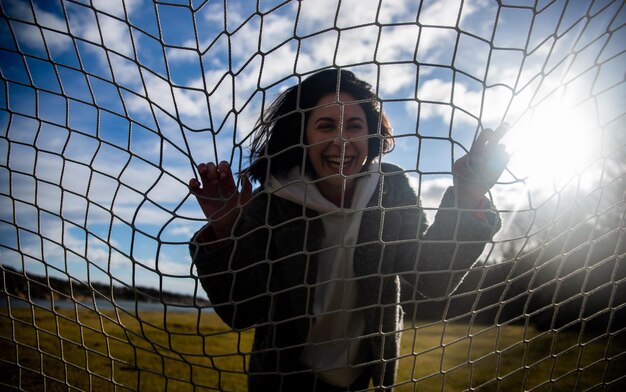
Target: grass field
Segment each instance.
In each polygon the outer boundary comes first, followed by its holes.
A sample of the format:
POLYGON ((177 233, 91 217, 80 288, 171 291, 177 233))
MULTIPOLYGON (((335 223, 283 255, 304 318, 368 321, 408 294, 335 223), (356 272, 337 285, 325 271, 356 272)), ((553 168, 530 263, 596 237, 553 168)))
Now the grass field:
MULTIPOLYGON (((106 391, 110 390, 181 391, 204 390, 246 391, 244 364, 251 345, 252 332, 234 333, 212 313, 141 313, 134 315, 117 312, 96 312, 84 309, 78 310, 12 309, 0 308, 0 390, 9 387, 30 391, 83 390, 106 391)), ((505 326, 501 327, 458 324, 433 323, 407 328, 403 335, 403 347, 398 378, 398 391, 457 391, 471 389, 482 391, 512 391, 529 390, 546 391, 623 390, 626 372, 626 344, 623 333, 614 337, 563 332, 542 332, 522 326, 505 326)))

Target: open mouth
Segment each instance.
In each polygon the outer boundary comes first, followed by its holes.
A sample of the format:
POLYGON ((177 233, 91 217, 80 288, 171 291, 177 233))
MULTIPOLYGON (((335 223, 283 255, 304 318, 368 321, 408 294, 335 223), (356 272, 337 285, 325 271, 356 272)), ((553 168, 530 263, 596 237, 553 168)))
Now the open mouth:
POLYGON ((324 159, 327 165, 336 170, 339 170, 342 166, 345 167, 349 166, 352 162, 353 162, 354 158, 353 156, 344 156, 344 158, 342 161, 341 156, 325 156, 324 159))

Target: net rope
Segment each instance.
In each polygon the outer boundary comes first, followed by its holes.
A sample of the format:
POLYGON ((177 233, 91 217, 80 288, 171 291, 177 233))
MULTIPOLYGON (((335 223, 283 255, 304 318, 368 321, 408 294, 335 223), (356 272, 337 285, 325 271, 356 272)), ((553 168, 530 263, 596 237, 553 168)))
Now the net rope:
POLYGON ((216 316, 189 256, 190 237, 207 222, 186 185, 200 162, 227 160, 237 172, 247 167, 247 151, 256 120, 280 92, 318 70, 342 67, 371 83, 393 125, 396 149, 384 159, 399 163, 417 191, 431 223, 444 190, 452 181, 451 167, 481 130, 507 121, 513 127, 504 140, 512 157, 508 169, 489 194, 504 224, 452 295, 429 300, 404 297, 406 314, 395 385, 397 390, 621 390, 626 383, 626 283, 624 206, 626 7, 623 1, 385 1, 157 1, 1 0, 0 5, 0 312, 0 385, 23 390, 59 389, 98 390, 245 390, 253 330, 230 328, 216 316))

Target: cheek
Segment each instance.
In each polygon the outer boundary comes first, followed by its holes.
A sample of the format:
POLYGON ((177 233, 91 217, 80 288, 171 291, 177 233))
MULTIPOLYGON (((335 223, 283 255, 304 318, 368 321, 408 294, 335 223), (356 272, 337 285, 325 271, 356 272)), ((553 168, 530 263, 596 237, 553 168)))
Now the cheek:
POLYGON ((358 150, 360 155, 367 156, 368 154, 369 139, 365 138, 364 138, 355 142, 355 146, 358 150))
POLYGON ((319 160, 321 156, 322 147, 319 143, 314 145, 308 145, 306 148, 306 153, 308 158, 313 162, 319 160))
POLYGON ((308 128, 305 132, 305 136, 303 142, 305 145, 314 147, 320 143, 323 140, 322 135, 314 130, 310 130, 308 128))

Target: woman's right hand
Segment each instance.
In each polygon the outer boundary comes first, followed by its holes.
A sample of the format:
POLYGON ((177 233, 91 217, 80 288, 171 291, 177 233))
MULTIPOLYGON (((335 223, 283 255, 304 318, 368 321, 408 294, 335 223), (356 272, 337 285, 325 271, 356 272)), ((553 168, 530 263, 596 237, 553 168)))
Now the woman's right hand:
POLYGON ((193 177, 189 182, 189 189, 196 198, 204 214, 210 222, 217 239, 229 237, 233 227, 241 213, 242 207, 252 198, 252 186, 246 174, 242 176, 242 186, 241 193, 237 188, 229 163, 223 160, 218 166, 213 163, 202 163, 198 165, 199 180, 193 177))

